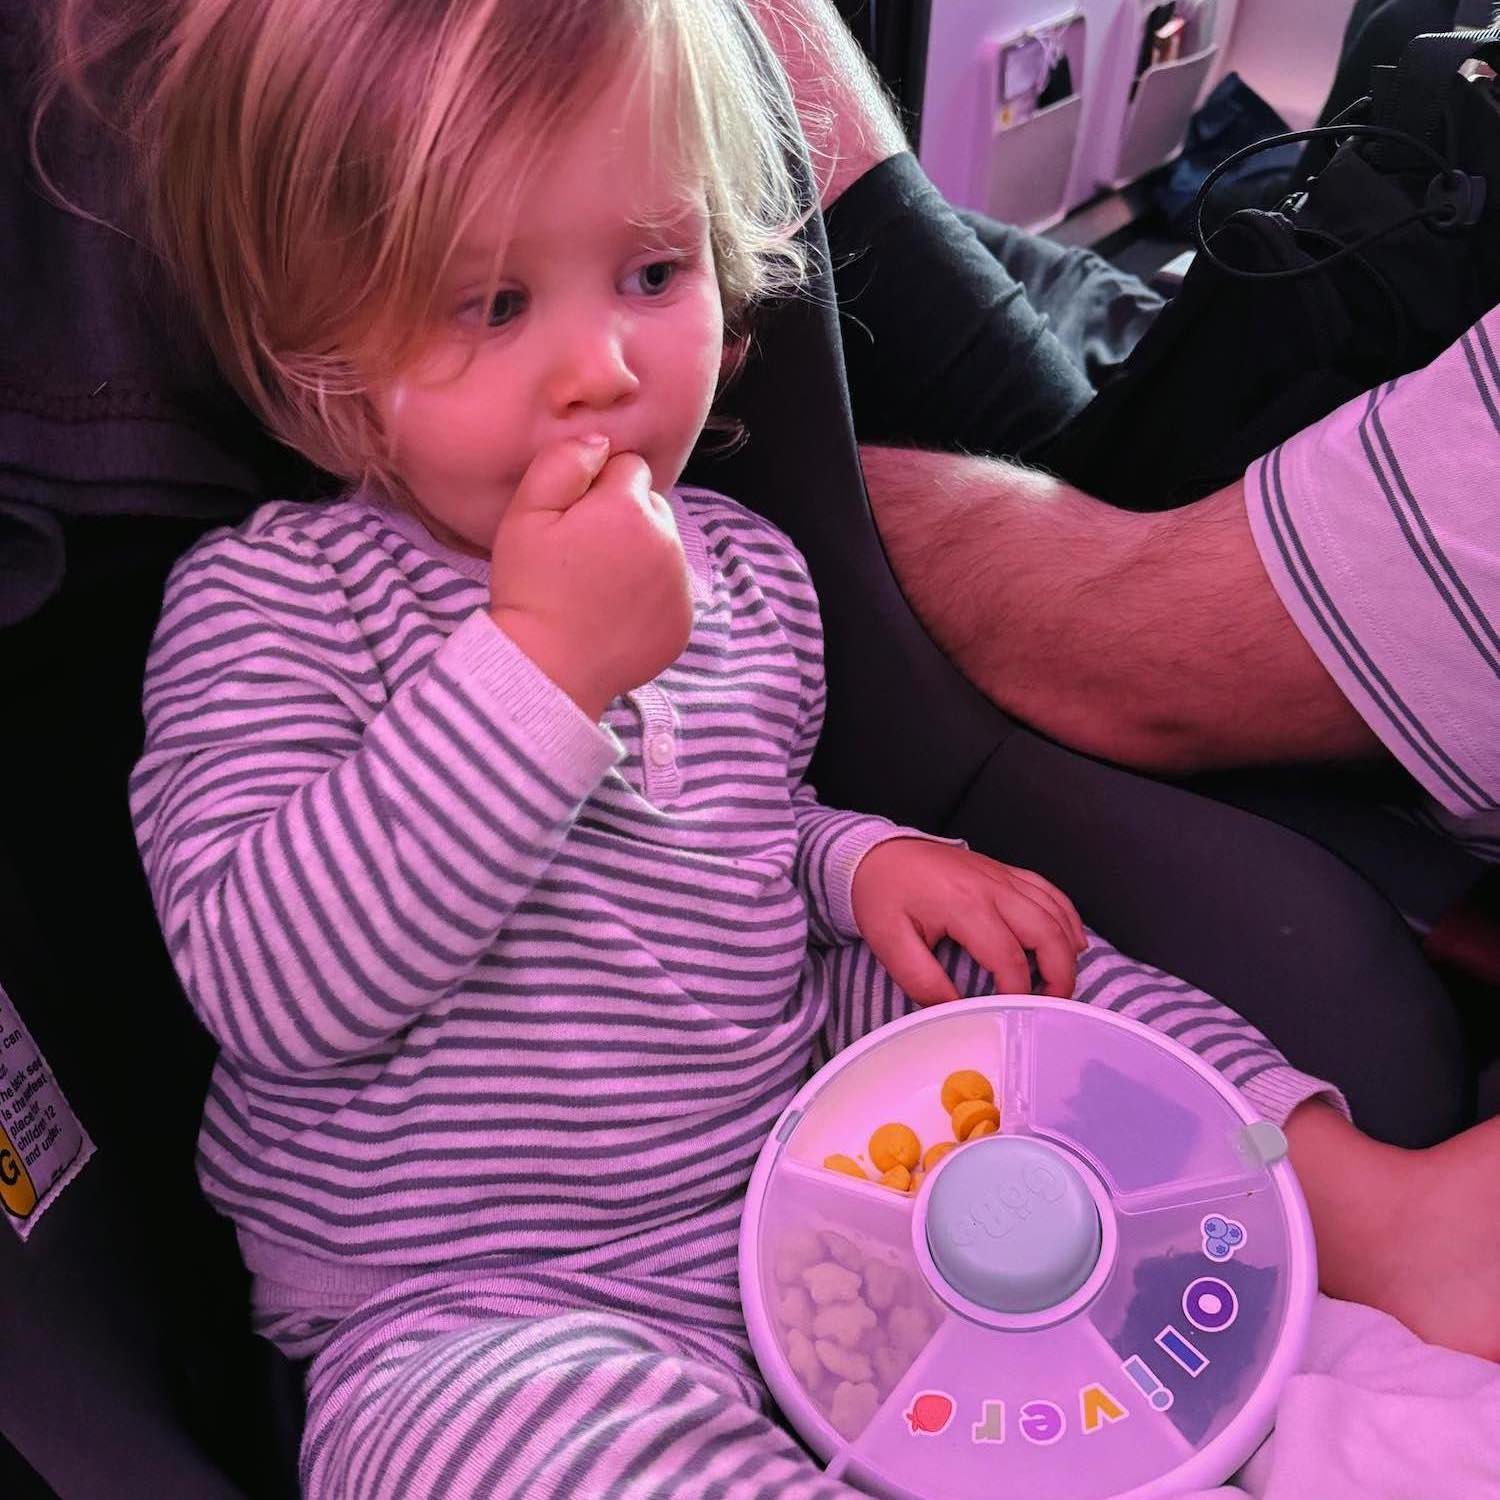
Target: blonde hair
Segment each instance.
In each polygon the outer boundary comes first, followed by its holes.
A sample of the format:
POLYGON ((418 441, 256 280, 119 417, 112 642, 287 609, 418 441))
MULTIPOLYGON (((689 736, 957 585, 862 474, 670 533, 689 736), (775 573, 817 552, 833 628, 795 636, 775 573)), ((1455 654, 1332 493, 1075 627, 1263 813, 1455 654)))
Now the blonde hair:
MULTIPOLYGON (((607 82, 633 57, 635 88, 649 87, 653 160, 676 160, 675 197, 706 190, 711 244, 726 326, 726 357, 718 395, 739 372, 751 346, 751 309, 764 298, 798 291, 810 273, 808 250, 797 236, 823 193, 801 202, 786 154, 809 149, 775 79, 765 77, 742 0, 56 0, 50 64, 32 121, 32 158, 48 190, 69 208, 107 223, 66 196, 43 162, 41 125, 60 92, 70 90, 103 125, 123 135, 129 172, 121 212, 172 272, 227 378, 273 434, 326 471, 352 483, 374 480, 401 494, 369 385, 400 370, 430 331, 442 276, 476 208, 476 185, 510 188, 512 205, 548 144, 566 125, 581 91, 607 82)), ((742 424, 711 416, 706 429, 743 441, 742 424)))

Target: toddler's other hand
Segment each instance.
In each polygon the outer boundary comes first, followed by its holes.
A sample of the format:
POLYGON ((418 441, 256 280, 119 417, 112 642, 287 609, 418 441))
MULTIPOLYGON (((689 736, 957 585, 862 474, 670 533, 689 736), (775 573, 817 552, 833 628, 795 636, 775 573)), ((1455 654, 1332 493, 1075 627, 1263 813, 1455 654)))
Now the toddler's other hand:
POLYGON ((613 697, 653 679, 683 653, 692 630, 691 580, 670 504, 650 488, 650 469, 640 454, 595 452, 574 438, 543 446, 529 467, 497 527, 491 557, 491 616, 534 661, 596 721, 613 697))
POLYGON ((1077 980, 1077 956, 1088 946, 1083 926, 1071 900, 1041 876, 956 847, 913 838, 895 838, 878 845, 861 858, 854 877, 852 897, 856 926, 879 960, 912 1000, 924 1006, 959 998, 954 985, 930 949, 944 937, 951 937, 993 974, 1000 992, 1023 994, 1032 993, 1027 951, 1034 952, 1047 995, 1070 999, 1077 980))

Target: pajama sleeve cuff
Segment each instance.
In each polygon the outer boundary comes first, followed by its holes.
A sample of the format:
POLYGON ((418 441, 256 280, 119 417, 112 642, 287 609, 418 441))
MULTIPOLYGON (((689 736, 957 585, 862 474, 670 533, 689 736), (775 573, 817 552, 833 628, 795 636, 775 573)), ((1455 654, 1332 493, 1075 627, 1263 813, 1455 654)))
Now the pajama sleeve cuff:
POLYGON ((1321 1098, 1332 1106, 1352 1123, 1352 1115, 1344 1095, 1334 1085, 1301 1072, 1287 1064, 1272 1065, 1237 1085, 1239 1090, 1264 1118, 1284 1129, 1287 1121, 1300 1105, 1310 1099, 1321 1098))
POLYGON ((865 817, 841 837, 829 862, 829 875, 825 891, 829 916, 835 930, 842 937, 852 940, 861 938, 853 912, 852 894, 853 882, 860 863, 871 850, 895 839, 917 839, 963 849, 970 847, 965 840, 941 837, 916 829, 893 824, 881 818, 865 817))

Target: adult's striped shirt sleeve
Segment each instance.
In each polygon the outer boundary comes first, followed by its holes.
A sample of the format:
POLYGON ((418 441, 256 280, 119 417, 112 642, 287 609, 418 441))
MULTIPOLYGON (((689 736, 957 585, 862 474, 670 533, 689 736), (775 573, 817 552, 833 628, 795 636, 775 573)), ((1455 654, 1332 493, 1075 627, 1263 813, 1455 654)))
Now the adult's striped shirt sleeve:
POLYGON ((1453 832, 1500 835, 1500 507, 1497 497, 1500 451, 1500 314, 1497 308, 1427 367, 1364 394, 1251 465, 1245 483, 1248 519, 1264 566, 1285 608, 1336 683, 1373 731, 1442 809, 1453 832))
POLYGON ((216 535, 181 561, 170 579, 148 663, 144 697, 147 742, 129 787, 138 843, 169 951, 194 1007, 223 1050, 242 1061, 281 1073, 307 1070, 368 1054, 467 977, 556 854, 583 803, 623 752, 616 737, 593 723, 479 610, 388 696, 332 569, 284 532, 274 536, 216 535))

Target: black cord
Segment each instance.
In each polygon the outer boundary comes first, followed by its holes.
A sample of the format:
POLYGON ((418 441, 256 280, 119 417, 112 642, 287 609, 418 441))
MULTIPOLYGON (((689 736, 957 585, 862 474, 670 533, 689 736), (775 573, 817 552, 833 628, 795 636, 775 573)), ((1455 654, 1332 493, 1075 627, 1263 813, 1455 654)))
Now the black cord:
POLYGON ((1266 271, 1247 270, 1229 265, 1209 249, 1203 226, 1203 212, 1209 192, 1223 174, 1246 158, 1284 144, 1327 137, 1345 138, 1357 136, 1398 140, 1436 164, 1440 174, 1433 184, 1440 182, 1454 195, 1469 191, 1472 185, 1483 182, 1457 170, 1449 159, 1413 135, 1393 127, 1337 122, 1331 125, 1277 135, 1238 150, 1210 172, 1201 186, 1193 206, 1194 237, 1197 248, 1214 267, 1227 275, 1250 280, 1291 279, 1319 272, 1414 222, 1428 221, 1454 228, 1465 222, 1464 210, 1454 198, 1419 209, 1310 265, 1266 271))

